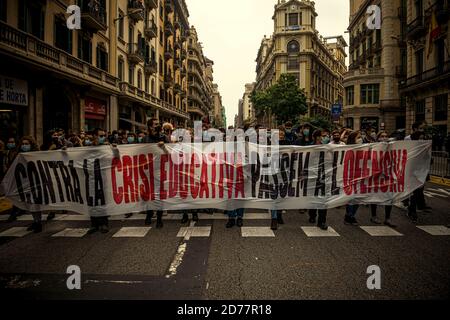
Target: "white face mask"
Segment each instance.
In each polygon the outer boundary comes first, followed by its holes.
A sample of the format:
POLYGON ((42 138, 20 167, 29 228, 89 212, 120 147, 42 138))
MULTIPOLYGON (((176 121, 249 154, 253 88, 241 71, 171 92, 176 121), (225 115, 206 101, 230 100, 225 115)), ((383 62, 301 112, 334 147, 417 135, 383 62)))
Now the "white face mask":
POLYGON ((356 141, 356 144, 363 144, 363 139, 362 138, 358 138, 356 141))

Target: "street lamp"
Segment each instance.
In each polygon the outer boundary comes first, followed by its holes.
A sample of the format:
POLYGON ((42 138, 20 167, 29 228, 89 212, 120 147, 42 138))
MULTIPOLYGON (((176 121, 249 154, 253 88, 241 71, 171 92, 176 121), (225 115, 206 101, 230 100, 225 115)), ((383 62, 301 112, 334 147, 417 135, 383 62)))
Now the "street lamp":
POLYGON ((131 15, 140 14, 144 12, 144 9, 140 8, 141 9, 137 8, 139 9, 134 9, 130 10, 128 14, 115 19, 114 18, 114 23, 115 23, 120 20, 122 20, 126 17, 130 16, 131 15))

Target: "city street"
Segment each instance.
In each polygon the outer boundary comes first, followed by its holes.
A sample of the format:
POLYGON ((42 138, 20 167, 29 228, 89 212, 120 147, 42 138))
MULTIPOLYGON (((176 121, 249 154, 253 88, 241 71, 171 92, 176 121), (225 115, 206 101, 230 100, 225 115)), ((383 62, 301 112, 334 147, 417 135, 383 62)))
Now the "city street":
MULTIPOLYGON (((357 215, 360 227, 343 225, 345 208, 331 209, 328 214, 329 232, 322 233, 308 223, 308 215, 291 210, 284 215, 285 224, 276 231, 271 232, 269 214, 256 210, 246 210, 244 228, 225 229, 226 217, 223 213, 201 214, 199 223, 180 225, 181 215, 172 213, 164 217, 164 229, 149 228, 144 225, 145 215, 135 215, 126 221, 122 216, 111 218, 109 233, 88 235, 89 218, 77 215, 57 215, 55 220, 44 224, 44 231, 39 234, 25 232, 32 219, 30 215, 21 216, 17 222, 6 223, 7 214, 0 215, 0 293, 10 299, 20 298, 31 299, 174 299, 178 300, 255 299, 448 299, 450 295, 450 225, 450 188, 428 183, 426 190, 427 203, 434 210, 419 213, 419 222, 415 225, 409 221, 404 210, 394 207, 392 221, 398 225, 396 232, 387 227, 371 228, 369 208, 363 205, 357 215), (75 264, 81 268, 81 290, 68 290, 66 268, 75 264), (368 277, 367 268, 375 264, 381 268, 381 290, 368 290, 366 283, 368 277)), ((379 207, 378 217, 382 220, 385 211, 379 207)))

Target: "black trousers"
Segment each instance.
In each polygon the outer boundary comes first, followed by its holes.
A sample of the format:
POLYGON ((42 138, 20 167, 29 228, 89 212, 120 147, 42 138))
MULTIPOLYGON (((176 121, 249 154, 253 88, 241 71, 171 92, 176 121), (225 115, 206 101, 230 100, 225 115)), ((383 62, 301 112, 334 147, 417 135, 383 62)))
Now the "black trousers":
POLYGON ((318 224, 321 224, 326 223, 327 214, 327 210, 325 209, 310 209, 308 211, 310 218, 316 219, 317 215, 317 211, 318 213, 318 224))
POLYGON ((415 215, 417 211, 417 209, 422 210, 425 208, 426 204, 425 205, 424 187, 423 187, 414 191, 410 198, 408 210, 410 214, 415 215))
MULTIPOLYGON (((391 219, 390 218, 393 206, 385 206, 385 220, 391 219)), ((371 204, 371 213, 372 217, 376 217, 377 215, 377 205, 375 204, 371 204)))
MULTIPOLYGON (((154 211, 152 210, 148 210, 147 213, 147 219, 152 219, 154 215, 154 211)), ((157 218, 158 220, 162 219, 163 213, 164 212, 160 210, 158 211, 157 212, 157 218)))
POLYGON ((108 226, 109 221, 107 216, 103 217, 91 217, 91 227, 96 228, 98 228, 103 225, 108 226))

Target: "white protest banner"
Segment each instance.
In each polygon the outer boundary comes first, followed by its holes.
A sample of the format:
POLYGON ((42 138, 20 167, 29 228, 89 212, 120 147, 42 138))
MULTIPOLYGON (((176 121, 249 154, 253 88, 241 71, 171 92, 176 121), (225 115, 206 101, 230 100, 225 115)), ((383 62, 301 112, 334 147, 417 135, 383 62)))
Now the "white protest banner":
POLYGON ((26 211, 67 210, 94 216, 113 215, 150 210, 180 210, 214 208, 228 210, 239 208, 282 209, 321 209, 338 207, 349 203, 358 204, 391 204, 403 199, 426 182, 431 160, 431 141, 399 141, 397 142, 347 146, 325 145, 307 147, 277 146, 278 157, 270 156, 268 165, 260 160, 265 153, 259 145, 249 143, 241 150, 233 143, 173 144, 160 147, 153 144, 125 145, 114 148, 109 146, 77 148, 70 148, 64 151, 20 153, 2 181, 4 194, 18 207, 26 211), (271 161, 277 163, 276 170, 266 170, 271 161), (247 163, 250 158, 257 159, 252 163, 247 163))

